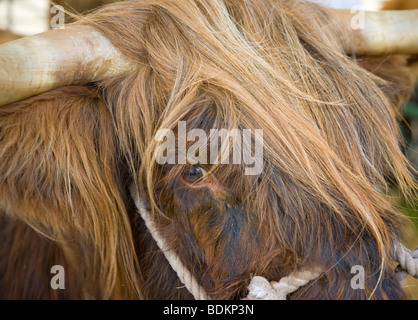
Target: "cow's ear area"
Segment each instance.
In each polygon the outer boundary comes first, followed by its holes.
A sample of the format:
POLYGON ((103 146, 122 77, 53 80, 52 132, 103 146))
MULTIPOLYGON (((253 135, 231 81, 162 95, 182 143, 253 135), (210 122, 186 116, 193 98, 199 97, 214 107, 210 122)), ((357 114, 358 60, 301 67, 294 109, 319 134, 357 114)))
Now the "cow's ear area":
POLYGON ((395 106, 399 106, 407 99, 411 96, 414 86, 418 79, 418 56, 396 55, 391 56, 371 57, 359 57, 355 60, 360 66, 384 80, 379 86, 395 106))
POLYGON ((23 222, 42 236, 59 243, 66 260, 71 262, 73 278, 87 286, 82 293, 89 292, 88 297, 107 300, 111 297, 133 297, 138 298, 140 290, 132 279, 138 278, 130 221, 125 205, 125 191, 123 166, 118 151, 118 146, 112 118, 107 105, 94 88, 78 86, 60 88, 0 108, 0 212, 4 211, 8 217, 23 222), (120 283, 125 284, 122 291, 117 285, 104 290, 103 283, 110 284, 115 279, 119 279, 120 283), (95 279, 91 287, 88 283, 91 279, 95 279), (97 270, 101 270, 99 281, 97 270))
POLYGON ((116 202, 120 202, 119 197, 117 182, 118 178, 116 158, 116 139, 110 114, 105 103, 93 88, 75 86, 56 89, 31 98, 7 105, 0 108, 0 173, 4 183, 0 184, 0 207, 4 207, 12 214, 24 219, 28 222, 39 223, 44 220, 55 221, 57 227, 62 225, 59 220, 66 216, 69 221, 80 213, 72 213, 73 208, 88 212, 98 211, 104 212, 105 199, 112 199, 116 202), (87 208, 89 205, 101 204, 102 208, 87 208))

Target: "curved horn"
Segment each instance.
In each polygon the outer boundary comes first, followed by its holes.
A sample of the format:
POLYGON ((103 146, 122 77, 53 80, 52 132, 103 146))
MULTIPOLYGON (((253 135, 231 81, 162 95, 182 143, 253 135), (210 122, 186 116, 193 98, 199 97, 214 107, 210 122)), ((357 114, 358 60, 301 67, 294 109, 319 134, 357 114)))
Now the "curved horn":
POLYGON ((342 29, 342 40, 345 51, 349 54, 366 55, 401 54, 418 54, 418 10, 365 12, 357 11, 330 9, 330 14, 331 24, 342 29), (343 38, 348 36, 348 40, 343 38), (363 19, 364 23, 360 20, 363 19))
POLYGON ((101 80, 113 76, 125 73, 133 68, 133 63, 124 58, 118 50, 111 44, 109 40, 98 31, 92 27, 84 25, 72 25, 63 30, 52 30, 44 33, 10 42, 0 46, 0 106, 21 100, 62 86, 82 84, 101 80))
MULTIPOLYGON (((0 46, 0 105, 11 103, 59 87, 75 84, 82 84, 100 80, 127 72, 134 67, 132 62, 122 57, 121 53, 98 31, 92 27, 84 25, 73 25, 63 30, 54 30, 41 34, 7 43, 0 46)), ((367 55, 378 55, 395 53, 408 54, 418 54, 418 10, 396 11, 364 12, 364 29, 361 24, 356 25, 355 21, 362 18, 361 13, 334 9, 330 11, 331 23, 341 28, 343 45, 345 50, 348 54, 367 55)))

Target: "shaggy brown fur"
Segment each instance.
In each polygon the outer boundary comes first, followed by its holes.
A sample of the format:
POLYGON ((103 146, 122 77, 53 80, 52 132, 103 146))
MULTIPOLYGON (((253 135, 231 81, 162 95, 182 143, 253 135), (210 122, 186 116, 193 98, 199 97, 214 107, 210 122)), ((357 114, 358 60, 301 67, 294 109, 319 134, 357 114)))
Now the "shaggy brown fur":
POLYGON ((11 32, 3 30, 0 30, 0 44, 3 43, 10 41, 12 41, 21 38, 21 37, 11 32))
POLYGON ((66 87, 0 108, 0 207, 3 212, 0 228, 3 245, 0 252, 0 298, 191 299, 191 295, 184 289, 144 226, 129 197, 128 186, 135 182, 144 195, 162 233, 209 294, 215 299, 236 299, 245 297, 252 274, 276 280, 300 268, 321 267, 325 272, 319 279, 291 295, 292 299, 397 299, 406 297, 391 271, 390 249, 398 238, 403 218, 390 203, 386 193, 391 182, 396 183, 407 197, 416 190, 410 167, 398 147, 397 107, 411 90, 411 80, 405 57, 355 58, 345 56, 335 26, 330 26, 325 12, 315 4, 283 0, 228 0, 140 0, 111 5, 81 20, 98 28, 127 56, 138 62, 139 67, 124 77, 82 87, 66 87), (206 180, 191 184, 185 176, 187 165, 159 166, 154 157, 156 131, 161 128, 176 129, 178 121, 187 121, 188 128, 264 129, 264 170, 260 176, 245 176, 243 165, 202 166, 208 172, 206 180), (66 291, 50 290, 50 268, 58 263, 66 268, 66 291), (365 290, 353 290, 350 285, 353 265, 362 265, 366 272, 365 290))
POLYGON ((404 10, 417 9, 418 7, 418 1, 416 0, 388 0, 383 6, 383 10, 404 10))

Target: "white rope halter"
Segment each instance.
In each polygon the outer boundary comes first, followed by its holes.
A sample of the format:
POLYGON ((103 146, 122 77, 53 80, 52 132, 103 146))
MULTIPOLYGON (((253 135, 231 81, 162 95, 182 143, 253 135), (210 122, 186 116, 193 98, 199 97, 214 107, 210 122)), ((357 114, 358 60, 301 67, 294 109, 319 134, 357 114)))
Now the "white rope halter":
POLYGON ((152 220, 148 211, 145 206, 143 201, 139 194, 137 189, 132 187, 131 192, 137 208, 147 227, 150 233, 156 242, 158 246, 165 256, 171 266, 176 273, 180 280, 194 297, 197 300, 211 300, 202 287, 198 283, 196 279, 182 262, 178 255, 172 250, 169 247, 152 220))
MULTIPOLYGON (((180 258, 175 251, 170 249, 165 240, 161 235, 158 229, 152 219, 137 189, 132 186, 131 191, 135 204, 151 235, 175 272, 183 284, 196 300, 211 300, 211 297, 207 295, 203 287, 201 287, 196 279, 182 262, 180 258)), ((288 276, 283 278, 278 282, 274 281, 270 282, 265 278, 257 276, 253 277, 248 287, 249 293, 247 297, 242 300, 286 300, 288 295, 296 291, 310 282, 320 277, 322 273, 320 269, 314 270, 304 270, 295 272, 288 276)), ((394 247, 393 259, 399 263, 396 273, 401 286, 405 281, 408 274, 412 275, 413 277, 418 278, 418 247, 413 251, 409 250, 400 243, 394 247)))

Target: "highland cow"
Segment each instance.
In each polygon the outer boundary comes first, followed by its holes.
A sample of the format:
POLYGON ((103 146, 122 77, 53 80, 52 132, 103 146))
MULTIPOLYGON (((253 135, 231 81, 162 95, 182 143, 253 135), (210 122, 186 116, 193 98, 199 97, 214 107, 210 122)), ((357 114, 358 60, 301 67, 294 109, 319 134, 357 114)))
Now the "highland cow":
MULTIPOLYGON (((245 299, 253 275, 276 281, 299 270, 322 270, 318 278, 290 294, 288 299, 406 299, 393 269, 392 250, 399 241, 405 218, 391 202, 388 189, 394 183, 406 197, 414 197, 417 189, 411 167, 399 148, 398 107, 410 94, 413 82, 406 55, 418 51, 416 28, 404 29, 402 38, 384 28, 359 30, 350 28, 351 13, 329 10, 308 2, 285 0, 142 0, 117 3, 102 8, 63 29, 0 46, 0 260, 0 299, 192 299, 138 212, 132 188, 140 195, 141 203, 167 245, 210 297, 216 299, 245 299), (158 164, 154 154, 160 143, 155 139, 158 129, 177 131, 182 120, 190 130, 263 130, 263 171, 257 175, 244 175, 245 164, 158 164), (61 265, 66 273, 65 291, 50 288, 51 267, 61 265), (365 268, 364 289, 354 290, 351 285, 353 265, 365 268), (399 41, 394 46, 381 42, 382 38, 399 41)), ((390 14, 382 21, 390 25, 390 14)), ((416 19, 417 12, 405 13, 416 19)))

